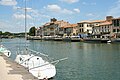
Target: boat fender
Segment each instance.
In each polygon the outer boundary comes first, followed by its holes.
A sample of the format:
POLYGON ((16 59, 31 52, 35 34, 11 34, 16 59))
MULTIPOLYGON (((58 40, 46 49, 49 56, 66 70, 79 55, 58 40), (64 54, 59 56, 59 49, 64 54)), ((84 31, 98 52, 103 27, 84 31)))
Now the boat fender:
POLYGON ((20 61, 22 61, 22 58, 20 56, 20 61))
POLYGON ((48 80, 47 76, 42 80, 48 80))
POLYGON ((39 60, 39 58, 36 59, 39 60))
POLYGON ((9 53, 8 51, 8 55, 9 57, 9 53))

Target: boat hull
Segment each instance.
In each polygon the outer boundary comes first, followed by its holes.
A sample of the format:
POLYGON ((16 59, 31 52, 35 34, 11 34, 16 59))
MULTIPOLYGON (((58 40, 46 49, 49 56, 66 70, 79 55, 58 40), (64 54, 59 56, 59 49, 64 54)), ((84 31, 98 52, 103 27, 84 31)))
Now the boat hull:
POLYGON ((11 51, 5 48, 4 46, 0 45, 0 53, 4 54, 5 56, 10 57, 11 55, 11 51))
POLYGON ((42 59, 41 57, 32 55, 17 55, 16 59, 14 60, 23 66, 27 68, 28 68, 29 72, 33 74, 33 76, 37 77, 38 79, 42 79, 47 78, 48 79, 54 77, 56 74, 56 69, 54 65, 49 62, 42 59))

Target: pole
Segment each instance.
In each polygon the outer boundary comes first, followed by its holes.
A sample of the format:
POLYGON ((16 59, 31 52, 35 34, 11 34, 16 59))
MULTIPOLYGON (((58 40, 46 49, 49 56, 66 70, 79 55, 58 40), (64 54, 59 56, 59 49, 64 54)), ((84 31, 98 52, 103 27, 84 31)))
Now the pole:
POLYGON ((25 0, 25 48, 27 45, 26 41, 27 39, 27 9, 26 4, 27 6, 27 1, 25 0))

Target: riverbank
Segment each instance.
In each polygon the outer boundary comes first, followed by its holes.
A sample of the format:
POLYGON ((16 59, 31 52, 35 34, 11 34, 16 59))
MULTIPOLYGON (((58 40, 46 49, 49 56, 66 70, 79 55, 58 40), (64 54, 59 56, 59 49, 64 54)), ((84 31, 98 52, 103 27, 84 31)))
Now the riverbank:
POLYGON ((120 43, 120 38, 110 38, 112 39, 106 38, 81 38, 77 36, 71 37, 47 37, 49 36, 41 38, 40 36, 30 36, 26 38, 28 39, 26 40, 38 40, 51 41, 58 41, 71 42, 89 42, 102 43, 120 43))
POLYGON ((22 66, 11 60, 5 56, 1 54, 0 55, 0 80, 39 80, 36 78, 31 74, 26 70, 28 69, 26 69, 22 66))
POLYGON ((52 41, 59 41, 72 42, 80 42, 81 40, 81 38, 77 37, 79 36, 71 37, 50 37, 52 36, 48 37, 50 36, 45 37, 35 36, 30 36, 26 38, 28 39, 26 40, 39 40, 52 41))

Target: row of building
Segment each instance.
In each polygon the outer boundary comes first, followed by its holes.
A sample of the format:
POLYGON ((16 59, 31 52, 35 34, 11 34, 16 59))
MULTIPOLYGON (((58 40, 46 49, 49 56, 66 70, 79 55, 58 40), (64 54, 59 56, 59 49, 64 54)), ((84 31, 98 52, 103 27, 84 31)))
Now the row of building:
POLYGON ((61 20, 59 21, 56 19, 55 18, 51 19, 51 21, 36 29, 36 36, 61 36, 61 37, 66 36, 79 36, 83 38, 89 37, 90 38, 120 38, 120 18, 114 18, 111 16, 106 16, 106 19, 104 20, 100 20, 86 21, 82 21, 75 24, 71 24, 68 22, 61 20))

